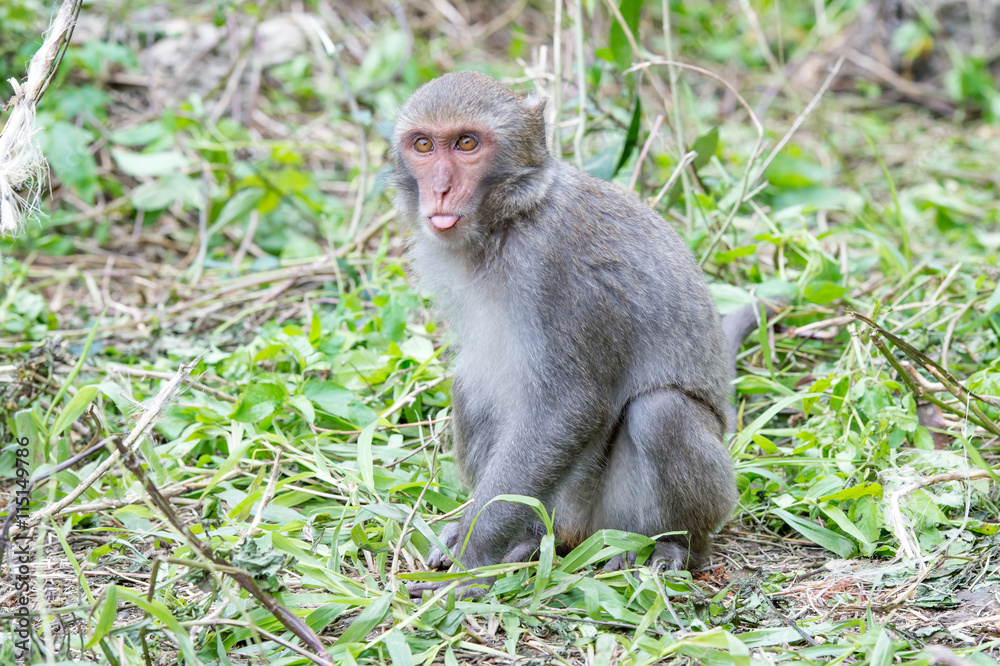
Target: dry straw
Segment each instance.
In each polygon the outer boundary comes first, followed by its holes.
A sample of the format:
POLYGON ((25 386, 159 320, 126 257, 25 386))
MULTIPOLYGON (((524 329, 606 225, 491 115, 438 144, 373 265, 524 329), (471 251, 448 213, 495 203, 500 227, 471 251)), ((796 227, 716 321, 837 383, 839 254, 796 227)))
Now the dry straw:
POLYGON ((14 235, 23 225, 26 220, 38 211, 40 197, 47 182, 48 168, 36 138, 36 105, 49 85, 72 35, 82 0, 64 0, 49 29, 42 45, 30 61, 26 80, 22 85, 14 78, 8 79, 15 93, 4 108, 11 110, 8 120, 0 132, 0 235, 14 235))

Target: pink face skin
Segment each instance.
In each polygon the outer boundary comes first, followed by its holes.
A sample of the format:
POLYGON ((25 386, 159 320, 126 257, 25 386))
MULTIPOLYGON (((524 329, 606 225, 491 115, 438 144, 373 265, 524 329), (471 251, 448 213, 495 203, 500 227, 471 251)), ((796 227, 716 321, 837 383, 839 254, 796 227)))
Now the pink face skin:
POLYGON ((401 147, 405 160, 418 182, 421 215, 435 235, 448 236, 460 227, 459 221, 473 210, 475 195, 480 181, 487 171, 492 159, 496 144, 494 134, 482 127, 447 125, 443 126, 425 126, 408 132, 401 138, 401 147))

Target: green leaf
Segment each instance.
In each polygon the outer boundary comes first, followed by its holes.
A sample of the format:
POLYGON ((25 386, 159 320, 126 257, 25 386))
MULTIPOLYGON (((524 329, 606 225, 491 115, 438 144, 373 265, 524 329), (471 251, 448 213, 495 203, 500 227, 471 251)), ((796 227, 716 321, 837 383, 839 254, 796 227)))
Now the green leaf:
POLYGON ((396 298, 392 298, 382 312, 382 330, 386 337, 390 340, 398 343, 402 338, 405 329, 406 319, 409 312, 408 308, 396 298))
POLYGON ((709 289, 716 307, 721 315, 729 314, 754 301, 753 296, 745 289, 732 285, 721 283, 713 283, 709 285, 709 289))
POLYGON ((229 454, 226 459, 219 467, 206 487, 202 494, 203 498, 215 487, 217 483, 229 473, 244 457, 252 443, 251 439, 242 437, 243 425, 238 421, 232 425, 233 431, 233 435, 230 439, 229 454))
POLYGON ((802 400, 819 396, 823 394, 808 393, 795 395, 785 397, 779 400, 762 414, 755 419, 750 425, 743 428, 730 446, 730 449, 735 452, 742 452, 755 434, 772 418, 780 411, 786 407, 802 400))
POLYGON ((859 497, 872 495, 881 497, 884 488, 878 483, 869 482, 841 490, 835 493, 819 498, 821 502, 836 500, 855 499, 859 497))
POLYGON ((170 632, 172 640, 178 644, 185 659, 190 666, 196 666, 203 663, 197 657, 194 646, 187 632, 165 606, 157 602, 148 602, 144 595, 137 594, 125 588, 116 585, 118 595, 125 601, 138 607, 161 622, 170 632))
POLYGON ((874 549, 874 545, 869 540, 847 516, 842 510, 830 504, 826 503, 819 506, 820 510, 836 523, 839 528, 856 539, 861 545, 863 551, 871 553, 874 549))
POLYGON ((310 380, 305 383, 304 393, 319 409, 326 413, 345 419, 350 419, 351 415, 350 405, 354 398, 354 394, 347 389, 332 382, 310 380))
POLYGON ((888 633, 883 627, 876 625, 877 637, 871 656, 870 662, 871 666, 890 666, 893 660, 894 649, 893 642, 888 633))
POLYGON ((107 117, 107 110, 112 101, 111 97, 107 92, 92 85, 76 85, 72 86, 61 86, 59 96, 52 99, 60 117, 74 119, 95 118, 103 122, 107 117))
POLYGON ((339 603, 328 603, 312 611, 304 620, 309 627, 319 634, 323 629, 349 609, 350 605, 339 603))
POLYGON ((741 640, 747 647, 754 648, 765 647, 779 645, 786 643, 794 643, 802 640, 801 634, 792 627, 778 627, 774 628, 759 629, 739 634, 741 640))
POLYGON ((413 666, 413 655, 407 642, 403 630, 397 631, 390 631, 383 640, 389 652, 391 662, 393 666, 413 666))
POLYGON ((802 155, 801 150, 796 146, 788 146, 772 160, 765 173, 765 177, 772 186, 780 188, 796 188, 817 185, 829 177, 828 171, 815 161, 802 155))
POLYGON ((257 188, 250 188, 236 192, 225 204, 210 229, 210 234, 214 233, 235 220, 245 218, 260 203, 265 194, 265 190, 257 188))
POLYGON ((120 385, 111 381, 103 381, 96 385, 99 390, 106 398, 110 399, 122 414, 128 414, 132 410, 133 405, 124 392, 120 385))
POLYGON ((801 188, 782 190, 775 196, 773 206, 776 211, 789 211, 798 207, 800 214, 807 214, 814 213, 818 210, 840 210, 856 214, 860 214, 865 205, 865 199, 858 193, 844 188, 815 186, 806 186, 801 188))
MULTIPOLYGON (((610 18, 611 24, 609 39, 609 46, 619 71, 625 71, 631 64, 634 56, 628 37, 613 13, 610 18)), ((620 0, 619 9, 629 30, 637 43, 640 43, 638 32, 640 11, 643 4, 643 0, 620 0)))
POLYGON ((735 666, 749 666, 750 662, 749 648, 740 639, 721 629, 695 634, 678 642, 670 651, 676 650, 682 653, 693 657, 702 663, 719 664, 731 664, 735 666), (702 648, 710 648, 717 651, 706 655, 702 648))
POLYGON ((79 358, 61 385, 51 403, 43 421, 47 423, 55 407, 60 404, 63 397, 81 370, 94 340, 99 326, 103 317, 103 311, 101 316, 95 320, 84 342, 83 349, 79 358))
POLYGON ((978 450, 972 443, 970 439, 966 438, 962 438, 963 444, 966 452, 970 459, 979 467, 987 472, 996 483, 1000 483, 1000 477, 992 467, 987 463, 978 450))
POLYGON ((601 561, 627 551, 638 552, 653 544, 653 540, 649 537, 623 531, 606 529, 596 532, 571 551, 567 556, 563 558, 558 569, 564 572, 573 573, 595 562, 601 561))
POLYGON ((246 423, 255 423, 272 414, 284 402, 286 394, 284 387, 274 383, 265 382, 251 384, 241 396, 233 411, 229 416, 234 420, 246 423))
POLYGON ((357 443, 357 462, 362 480, 369 489, 374 491, 375 487, 373 471, 372 443, 374 432, 378 422, 378 418, 367 425, 359 435, 357 443))
POLYGON ((609 181, 613 176, 615 172, 615 166, 624 146, 625 138, 620 135, 608 133, 612 135, 606 138, 607 144, 605 148, 599 153, 588 160, 584 165, 584 171, 593 176, 602 180, 609 181))
POLYGON ((989 317, 1000 308, 1000 284, 999 282, 984 306, 985 317, 989 317))
POLYGON ((137 178, 159 176, 163 176, 181 172, 191 164, 190 160, 182 154, 174 151, 170 151, 146 153, 139 153, 123 149, 112 149, 111 153, 119 167, 124 173, 137 178))
POLYGON ((845 537, 810 521, 799 517, 779 508, 773 508, 769 511, 783 520, 787 525, 815 543, 838 554, 841 558, 846 558, 853 554, 855 548, 853 543, 845 537))
POLYGON ((432 340, 421 336, 413 336, 402 342, 399 346, 402 353, 405 357, 411 358, 419 363, 424 364, 436 356, 432 340))
POLYGON ((602 666, 611 664, 615 649, 618 644, 614 634, 606 633, 599 633, 595 641, 594 664, 602 666))
POLYGON ((50 441, 57 438, 73 423, 80 417, 98 394, 100 389, 95 385, 88 385, 79 389, 77 393, 62 410, 57 417, 50 433, 50 441))
POLYGON ((91 638, 87 643, 85 647, 90 648, 95 645, 110 632, 114 625, 118 608, 117 597, 117 586, 113 585, 108 585, 100 615, 94 629, 94 632, 91 638))
POLYGON ((270 533, 266 532, 259 537, 247 540, 238 551, 233 554, 232 564, 250 573, 254 578, 261 579, 276 575, 290 558, 285 554, 275 549, 270 538, 270 533))
POLYGON ((193 208, 200 208, 204 202, 204 198, 200 184, 191 178, 180 174, 172 174, 157 181, 142 184, 132 190, 129 196, 133 206, 139 210, 162 210, 177 202, 193 208))
POLYGON ((641 122, 641 98, 636 94, 630 124, 621 153, 613 172, 612 177, 617 174, 626 163, 631 156, 637 146, 639 133, 641 122))
POLYGON ((383 622, 389 613, 390 605, 395 593, 390 590, 379 597, 369 602, 367 606, 355 619, 337 640, 334 645, 343 645, 351 643, 362 643, 370 631, 383 622))
POLYGON ((533 612, 537 611, 543 599, 543 594, 548 585, 551 577, 555 554, 554 535, 552 532, 543 535, 540 541, 538 559, 539 564, 536 570, 534 592, 530 608, 533 612))
POLYGON ((83 200, 91 205, 95 204, 98 185, 96 162, 90 150, 90 144, 97 138, 92 132, 59 120, 43 130, 40 142, 50 166, 59 180, 76 191, 83 200))
POLYGON ((765 454, 774 455, 778 454, 779 451, 776 445, 770 440, 756 433, 753 437, 753 441, 759 445, 765 454))
POLYGON ((546 509, 542 501, 534 497, 514 494, 501 494, 492 498, 484 507, 496 501, 502 501, 520 503, 525 504, 532 508, 542 521, 547 530, 550 534, 553 530, 553 523, 552 518, 546 509))
POLYGON ((707 164, 712 157, 716 154, 719 144, 719 128, 716 126, 700 137, 692 144, 691 149, 697 153, 697 155, 692 162, 692 167, 697 171, 707 164))
POLYGON ((287 403, 301 413, 306 422, 310 424, 315 424, 315 409, 311 401, 306 396, 300 395, 292 395, 287 398, 287 403))
POLYGON ((131 127, 115 130, 110 133, 109 139, 113 144, 132 147, 143 146, 151 143, 167 135, 166 130, 161 122, 150 122, 131 127))
POLYGON ((773 363, 771 347, 769 341, 766 310, 765 305, 761 302, 759 309, 758 341, 761 347, 761 352, 770 376, 771 380, 775 380, 775 371, 773 363))
POLYGON ((818 281, 809 284, 804 288, 803 293, 804 298, 813 303, 821 305, 827 304, 839 299, 849 292, 848 288, 842 285, 827 281, 818 281))
POLYGON ((755 245, 747 245, 738 247, 725 251, 716 253, 713 259, 714 263, 722 265, 732 262, 737 259, 753 256, 757 249, 755 245))
POLYGON ((35 409, 22 409, 13 414, 14 433, 18 438, 27 437, 30 442, 42 442, 44 429, 41 417, 35 409))

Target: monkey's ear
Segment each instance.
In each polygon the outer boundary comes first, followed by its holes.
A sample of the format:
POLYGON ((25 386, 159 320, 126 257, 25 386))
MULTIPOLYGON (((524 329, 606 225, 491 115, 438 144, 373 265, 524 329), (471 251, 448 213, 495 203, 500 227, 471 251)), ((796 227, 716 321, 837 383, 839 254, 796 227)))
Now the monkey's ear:
POLYGON ((525 105, 529 114, 543 121, 545 117, 545 109, 547 100, 539 95, 535 94, 530 94, 525 100, 525 105))

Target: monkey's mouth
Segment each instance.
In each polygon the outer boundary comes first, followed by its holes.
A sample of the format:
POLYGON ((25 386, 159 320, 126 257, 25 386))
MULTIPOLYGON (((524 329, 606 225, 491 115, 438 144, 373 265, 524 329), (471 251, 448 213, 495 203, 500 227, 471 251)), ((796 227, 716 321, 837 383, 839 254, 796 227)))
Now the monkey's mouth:
POLYGON ((452 228, 457 223, 460 218, 460 215, 446 214, 429 215, 429 220, 434 228, 440 231, 443 231, 452 228))

